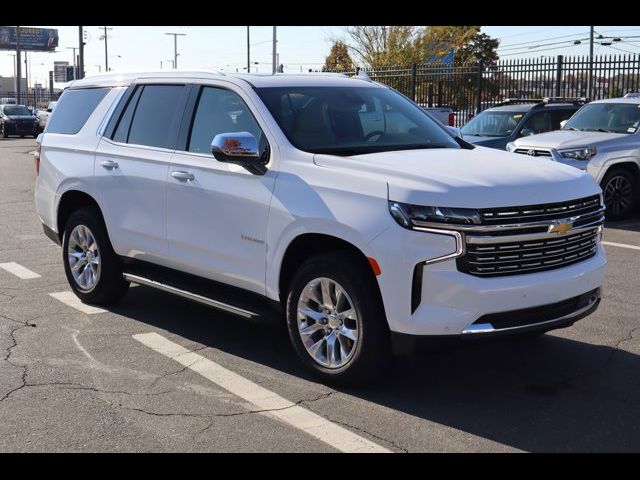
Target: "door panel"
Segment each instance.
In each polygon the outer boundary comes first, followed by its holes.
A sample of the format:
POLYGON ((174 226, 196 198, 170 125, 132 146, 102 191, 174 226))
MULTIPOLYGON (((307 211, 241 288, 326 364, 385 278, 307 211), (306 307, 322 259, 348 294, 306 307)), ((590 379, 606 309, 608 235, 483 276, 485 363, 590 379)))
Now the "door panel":
POLYGON ((154 261, 167 256, 166 230, 166 179, 172 152, 167 150, 132 146, 114 143, 104 138, 96 151, 95 178, 98 190, 102 195, 105 219, 112 244, 116 253, 149 261, 154 261), (110 167, 109 162, 115 162, 117 167, 110 167))
POLYGON ((210 146, 215 134, 248 131, 258 138, 261 152, 268 147, 266 139, 253 114, 239 94, 228 89, 213 87, 201 87, 194 103, 194 114, 186 116, 193 120, 184 151, 176 150, 167 175, 167 236, 170 260, 173 266, 194 274, 260 293, 264 291, 268 214, 276 173, 272 168, 264 175, 253 175, 240 166, 219 162, 212 156, 210 146))

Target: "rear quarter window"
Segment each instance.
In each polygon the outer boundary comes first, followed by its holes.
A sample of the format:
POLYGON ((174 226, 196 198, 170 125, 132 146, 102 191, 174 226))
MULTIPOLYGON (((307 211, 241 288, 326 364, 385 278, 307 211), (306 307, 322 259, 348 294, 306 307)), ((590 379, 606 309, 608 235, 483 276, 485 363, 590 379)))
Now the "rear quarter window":
POLYGON ((67 90, 63 93, 49 119, 46 128, 46 132, 51 133, 68 134, 72 135, 78 133, 84 125, 96 107, 106 95, 110 88, 85 88, 87 89, 67 90))

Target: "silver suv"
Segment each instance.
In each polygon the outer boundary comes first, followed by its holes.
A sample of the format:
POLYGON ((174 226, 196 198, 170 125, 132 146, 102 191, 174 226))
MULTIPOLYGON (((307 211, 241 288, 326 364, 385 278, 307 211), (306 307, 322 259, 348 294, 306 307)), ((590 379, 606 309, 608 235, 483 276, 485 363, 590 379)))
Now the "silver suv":
POLYGON ((594 101, 584 106, 567 121, 561 130, 520 138, 506 145, 508 151, 556 161, 587 171, 598 181, 603 191, 608 219, 624 219, 636 210, 640 196, 640 93, 629 93, 622 98, 594 101))

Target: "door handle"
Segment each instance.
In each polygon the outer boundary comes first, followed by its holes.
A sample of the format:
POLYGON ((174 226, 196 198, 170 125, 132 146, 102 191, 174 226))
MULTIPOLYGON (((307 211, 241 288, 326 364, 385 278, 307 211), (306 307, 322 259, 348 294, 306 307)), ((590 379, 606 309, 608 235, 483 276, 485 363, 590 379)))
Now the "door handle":
POLYGON ((179 180, 193 181, 195 177, 192 173, 181 171, 173 171, 171 174, 172 177, 179 180))
POLYGON ((110 169, 114 169, 118 168, 119 164, 115 161, 109 160, 105 160, 100 163, 103 168, 110 169))

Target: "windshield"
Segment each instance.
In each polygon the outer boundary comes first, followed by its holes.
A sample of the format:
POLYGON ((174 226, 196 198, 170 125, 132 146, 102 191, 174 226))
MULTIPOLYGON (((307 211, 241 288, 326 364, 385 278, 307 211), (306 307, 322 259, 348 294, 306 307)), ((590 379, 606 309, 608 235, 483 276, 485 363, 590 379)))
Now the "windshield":
POLYGON ((461 131, 464 136, 476 136, 503 137, 510 136, 524 116, 526 112, 496 111, 483 111, 462 127, 461 131))
POLYGON ((26 107, 22 106, 6 106, 5 105, 4 110, 5 115, 12 116, 27 116, 31 115, 31 113, 26 107))
POLYGON ((281 87, 257 88, 257 92, 282 130, 292 144, 303 151, 347 156, 378 152, 430 148, 460 148, 457 142, 424 111, 401 95, 390 89, 373 87, 281 87))
POLYGON ((562 130, 598 131, 614 133, 635 133, 638 129, 640 125, 640 105, 633 103, 592 103, 584 106, 569 119, 562 130))

